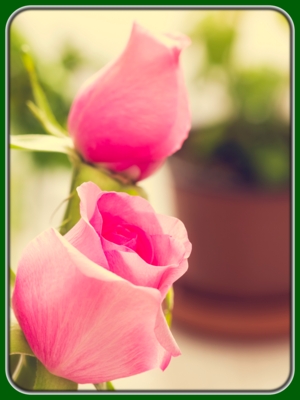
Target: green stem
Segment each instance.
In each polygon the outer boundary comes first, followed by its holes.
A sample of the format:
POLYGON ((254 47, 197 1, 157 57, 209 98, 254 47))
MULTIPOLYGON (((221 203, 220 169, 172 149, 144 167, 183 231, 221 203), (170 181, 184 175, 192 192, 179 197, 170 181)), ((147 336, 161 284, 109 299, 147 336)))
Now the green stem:
POLYGON ((106 382, 95 384, 94 385, 97 391, 114 391, 115 389, 113 385, 109 380, 108 382, 106 382))

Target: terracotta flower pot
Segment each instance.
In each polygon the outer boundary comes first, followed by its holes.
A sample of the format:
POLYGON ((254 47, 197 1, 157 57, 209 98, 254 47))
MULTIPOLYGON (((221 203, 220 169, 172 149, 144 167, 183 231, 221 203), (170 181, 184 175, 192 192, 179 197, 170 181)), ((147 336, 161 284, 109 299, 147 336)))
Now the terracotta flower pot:
POLYGON ((178 216, 185 224, 193 247, 188 271, 176 285, 176 297, 175 320, 184 321, 187 325, 204 330, 243 336, 265 336, 289 333, 290 285, 290 248, 291 244, 290 233, 290 191, 278 193, 227 187, 214 187, 203 180, 199 183, 199 174, 195 165, 174 157, 171 161, 171 167, 174 174, 178 216))

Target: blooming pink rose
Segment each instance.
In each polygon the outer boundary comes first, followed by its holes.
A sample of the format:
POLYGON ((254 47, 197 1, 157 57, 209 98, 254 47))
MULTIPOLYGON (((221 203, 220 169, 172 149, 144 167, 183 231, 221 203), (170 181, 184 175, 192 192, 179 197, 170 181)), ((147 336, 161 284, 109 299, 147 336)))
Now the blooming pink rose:
POLYGON ((103 192, 94 184, 89 182, 77 188, 81 199, 81 220, 63 237, 54 228, 44 232, 31 242, 25 250, 19 263, 12 303, 16 317, 33 352, 51 373, 79 383, 98 383, 133 375, 158 367, 164 370, 168 365, 172 356, 178 356, 180 351, 166 323, 162 310, 161 303, 168 289, 187 269, 187 259, 192 248, 182 223, 175 218, 157 215, 146 200, 123 193, 103 192))
POLYGON ((189 39, 182 35, 177 37, 168 35, 173 44, 170 48, 153 37, 148 32, 138 25, 134 24, 128 44, 119 58, 101 70, 85 84, 73 102, 68 119, 68 128, 77 149, 86 161, 93 163, 100 163, 115 171, 122 171, 135 180, 143 179, 148 176, 164 162, 165 158, 172 154, 179 149, 186 138, 190 129, 190 115, 187 95, 182 72, 179 66, 179 56, 182 49, 189 43, 189 39))

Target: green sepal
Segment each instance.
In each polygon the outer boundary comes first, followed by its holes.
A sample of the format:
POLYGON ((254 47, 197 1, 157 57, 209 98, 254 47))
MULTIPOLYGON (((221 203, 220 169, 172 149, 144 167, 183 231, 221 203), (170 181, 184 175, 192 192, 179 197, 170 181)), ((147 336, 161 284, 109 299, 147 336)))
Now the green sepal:
POLYGON ((70 198, 60 230, 60 233, 64 235, 66 233, 80 220, 80 212, 79 205, 80 201, 76 189, 79 186, 83 183, 91 181, 104 191, 109 191, 124 192, 134 196, 140 196, 146 198, 146 195, 144 190, 136 185, 122 183, 107 171, 92 166, 84 163, 79 163, 74 165, 74 170, 70 198))
POLYGON ((106 382, 97 384, 94 384, 95 387, 97 391, 115 391, 115 389, 113 385, 110 381, 106 382))
POLYGON ((174 305, 174 291, 172 286, 167 293, 167 294, 164 300, 163 305, 164 313, 168 326, 171 327, 172 321, 172 312, 174 305))
POLYGON ((168 310, 172 311, 172 310, 174 306, 174 291, 172 286, 167 293, 165 300, 166 301, 166 305, 168 310))
POLYGON ((170 328, 172 324, 172 312, 168 310, 167 310, 165 311, 164 312, 165 318, 167 323, 169 327, 170 328))
POLYGON ((74 382, 64 378, 51 374, 39 360, 37 360, 37 366, 36 377, 34 387, 34 391, 76 391, 78 387, 78 384, 74 382))
POLYGON ((51 152, 58 152, 63 153, 69 155, 75 152, 73 148, 73 143, 71 139, 66 137, 62 138, 59 138, 42 134, 30 134, 26 135, 10 135, 10 147, 13 149, 28 150, 32 151, 51 152))
POLYGON ((31 349, 19 325, 15 324, 11 326, 10 333, 10 354, 24 354, 30 356, 34 356, 34 354, 31 349))
MULTIPOLYGON (((63 136, 68 134, 61 126, 56 119, 52 111, 48 102, 45 94, 38 81, 33 60, 29 52, 28 46, 23 46, 23 57, 22 57, 24 65, 28 73, 33 93, 34 99, 38 107, 35 107, 39 112, 41 118, 48 121, 48 126, 51 127, 50 131, 44 126, 46 130, 50 133, 59 136, 63 136), (54 132, 52 129, 53 126, 54 132)), ((33 111, 31 107, 29 108, 33 111)))

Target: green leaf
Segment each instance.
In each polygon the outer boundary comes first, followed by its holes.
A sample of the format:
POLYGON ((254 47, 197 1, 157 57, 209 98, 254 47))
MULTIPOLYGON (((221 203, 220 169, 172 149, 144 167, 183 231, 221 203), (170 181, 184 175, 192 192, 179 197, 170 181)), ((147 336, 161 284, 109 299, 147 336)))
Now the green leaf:
POLYGON ((51 374, 43 365, 40 361, 35 358, 33 353, 28 344, 22 331, 18 325, 11 326, 10 339, 10 355, 21 354, 18 366, 14 366, 14 372, 12 378, 15 383, 19 386, 26 389, 43 390, 77 390, 77 383, 68 380, 51 374))
POLYGON ((37 363, 37 367, 36 378, 34 386, 34 390, 39 391, 76 391, 78 387, 78 384, 74 382, 52 374, 48 371, 42 363, 38 359, 37 363))
POLYGON ((172 311, 172 310, 174 306, 174 291, 172 286, 167 293, 166 297, 165 301, 166 299, 166 305, 168 309, 168 310, 172 311))
POLYGON ((115 391, 115 389, 113 385, 109 380, 108 382, 106 382, 108 392, 109 391, 115 391))
POLYGON ((12 379, 16 384, 20 388, 28 390, 33 390, 34 385, 36 377, 37 363, 37 358, 30 356, 20 355, 19 362, 12 375, 12 379))
POLYGON ((168 326, 171 327, 172 321, 172 312, 174 305, 174 292, 173 287, 171 287, 168 292, 165 299, 164 300, 164 313, 168 326))
POLYGON ((50 136, 39 134, 30 134, 26 135, 10 135, 10 147, 14 149, 29 150, 33 151, 56 152, 67 154, 76 153, 73 149, 73 143, 71 139, 66 137, 62 138, 58 138, 50 136))
POLYGON ((59 137, 66 137, 67 133, 67 132, 62 130, 62 128, 59 128, 51 123, 44 112, 33 103, 30 100, 27 104, 30 110, 33 114, 40 122, 46 131, 47 132, 52 135, 59 137))
POLYGON ((99 391, 115 391, 115 389, 112 383, 108 381, 109 382, 98 383, 100 384, 94 384, 94 385, 98 392, 99 391))
POLYGON ((31 349, 19 325, 15 324, 11 326, 10 333, 10 354, 25 354, 30 356, 34 356, 34 354, 31 349))
POLYGON ((171 312, 167 310, 167 311, 164 312, 165 314, 164 313, 166 321, 169 327, 171 327, 172 323, 172 312, 171 312))
POLYGON ((23 62, 26 69, 29 75, 31 85, 33 93, 34 98, 37 105, 44 117, 44 118, 48 120, 50 124, 56 128, 60 135, 67 134, 57 121, 52 111, 48 102, 45 94, 38 81, 37 75, 35 69, 33 60, 30 54, 29 55, 29 50, 28 46, 23 46, 22 51, 23 49, 23 62))
POLYGON ((20 361, 20 354, 13 354, 9 356, 9 366, 10 376, 12 376, 16 369, 20 361))

